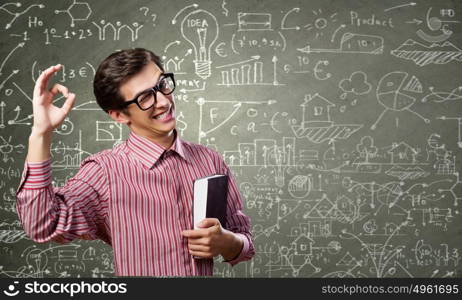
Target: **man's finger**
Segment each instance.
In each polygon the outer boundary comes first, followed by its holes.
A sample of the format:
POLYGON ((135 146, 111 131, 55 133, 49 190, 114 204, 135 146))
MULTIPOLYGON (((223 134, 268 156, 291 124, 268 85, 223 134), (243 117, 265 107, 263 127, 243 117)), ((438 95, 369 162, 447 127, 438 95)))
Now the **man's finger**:
POLYGON ((190 251, 190 254, 197 257, 204 258, 213 258, 213 254, 212 256, 210 253, 198 251, 190 251))
POLYGON ((37 80, 36 86, 40 87, 39 88, 38 92, 41 94, 43 91, 47 89, 48 83, 49 80, 52 75, 61 68, 61 65, 59 63, 58 65, 52 66, 48 68, 44 71, 42 73, 37 80))
POLYGON ((185 237, 190 238, 199 238, 203 237, 207 235, 207 230, 205 229, 196 229, 194 230, 186 230, 182 231, 182 235, 185 237))
POLYGON ((219 220, 215 218, 208 218, 204 219, 196 225, 199 227, 202 228, 207 228, 212 227, 216 225, 220 224, 219 220))
POLYGON ((44 79, 45 75, 52 67, 50 67, 43 71, 42 71, 38 78, 37 77, 36 83, 34 87, 34 94, 36 95, 40 95, 43 90, 44 83, 44 79))
POLYGON ((188 246, 191 252, 192 251, 204 252, 208 252, 210 251, 210 247, 202 245, 193 245, 189 244, 188 246))
POLYGON ((209 240, 208 239, 200 238, 189 238, 188 241, 189 244, 192 245, 207 245, 209 244, 209 240))
POLYGON ((47 70, 44 75, 43 82, 42 80, 43 85, 42 88, 43 90, 47 89, 49 78, 50 80, 51 76, 61 68, 61 64, 57 64, 57 65, 52 66, 49 68, 47 70))
POLYGON ((66 98, 70 95, 69 94, 68 88, 60 84, 54 84, 50 91, 54 97, 59 92, 63 94, 66 98))

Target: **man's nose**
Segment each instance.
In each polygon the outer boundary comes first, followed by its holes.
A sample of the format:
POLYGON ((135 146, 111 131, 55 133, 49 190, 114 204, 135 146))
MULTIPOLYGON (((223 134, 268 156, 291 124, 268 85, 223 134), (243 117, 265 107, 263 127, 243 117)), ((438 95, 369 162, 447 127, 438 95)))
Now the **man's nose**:
POLYGON ((158 91, 156 93, 156 107, 162 107, 167 106, 172 102, 171 95, 169 95, 167 96, 158 91))

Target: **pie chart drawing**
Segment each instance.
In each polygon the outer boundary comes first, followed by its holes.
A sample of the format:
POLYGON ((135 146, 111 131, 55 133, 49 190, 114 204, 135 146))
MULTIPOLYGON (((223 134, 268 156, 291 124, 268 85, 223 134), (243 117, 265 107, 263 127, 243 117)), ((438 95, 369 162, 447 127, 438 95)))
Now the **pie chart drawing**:
POLYGON ((372 130, 375 130, 379 121, 388 110, 397 111, 408 111, 422 118, 427 123, 431 122, 410 108, 416 101, 416 94, 422 93, 423 89, 421 84, 417 77, 411 76, 407 73, 402 71, 396 71, 388 73, 382 77, 377 86, 376 94, 378 101, 385 109, 381 114, 377 120, 371 127, 372 130))

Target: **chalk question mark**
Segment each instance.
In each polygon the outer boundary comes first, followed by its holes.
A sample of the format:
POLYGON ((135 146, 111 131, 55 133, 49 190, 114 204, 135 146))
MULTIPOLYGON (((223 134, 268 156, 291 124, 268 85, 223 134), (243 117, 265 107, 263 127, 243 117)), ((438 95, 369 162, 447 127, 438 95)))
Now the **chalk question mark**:
MULTIPOLYGON (((141 7, 139 10, 139 11, 143 11, 144 16, 148 16, 149 10, 149 8, 147 7, 141 7)), ((153 25, 154 26, 156 26, 155 21, 156 21, 157 15, 155 14, 151 14, 153 25)))

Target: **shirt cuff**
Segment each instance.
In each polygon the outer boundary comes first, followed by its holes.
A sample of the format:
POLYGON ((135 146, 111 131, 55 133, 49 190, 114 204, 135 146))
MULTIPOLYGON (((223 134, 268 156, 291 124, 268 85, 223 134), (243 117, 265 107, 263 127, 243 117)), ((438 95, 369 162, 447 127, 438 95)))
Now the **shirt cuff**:
POLYGON ((250 245, 248 239, 244 234, 238 233, 233 233, 239 238, 243 241, 243 245, 242 249, 240 253, 237 257, 232 260, 225 261, 223 261, 228 263, 232 266, 242 261, 247 260, 247 252, 249 251, 250 245))
POLYGON ((50 185, 52 181, 52 177, 51 158, 47 160, 40 162, 25 162, 24 169, 21 181, 19 185, 18 192, 21 188, 26 189, 41 189, 46 187, 50 185))

